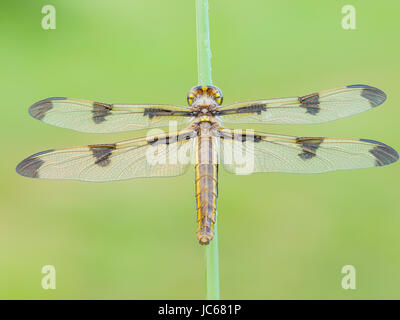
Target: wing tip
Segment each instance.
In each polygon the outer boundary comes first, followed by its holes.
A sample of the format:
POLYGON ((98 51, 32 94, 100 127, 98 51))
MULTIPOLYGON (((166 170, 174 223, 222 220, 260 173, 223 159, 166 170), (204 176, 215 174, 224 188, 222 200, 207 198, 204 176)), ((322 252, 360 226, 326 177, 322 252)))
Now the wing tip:
POLYGON ((41 120, 45 117, 46 113, 53 108, 53 101, 56 100, 64 100, 68 98, 64 97, 51 97, 39 101, 33 104, 29 109, 29 113, 32 117, 36 119, 41 120))
POLYGON ((376 161, 376 166, 385 166, 396 162, 399 158, 399 154, 396 150, 389 146, 381 142, 373 140, 367 139, 360 139, 360 141, 373 144, 375 145, 369 152, 375 157, 376 161))
POLYGON ((32 178, 39 178, 38 171, 40 168, 44 163, 44 161, 37 156, 39 156, 53 151, 55 150, 51 149, 34 154, 23 160, 18 164, 16 168, 16 172, 22 176, 32 178))
POLYGON ((376 107, 382 104, 386 101, 387 97, 387 95, 381 90, 375 87, 367 85, 361 84, 357 84, 353 85, 349 85, 345 87, 350 88, 358 88, 362 89, 361 94, 361 96, 369 101, 371 105, 371 107, 376 107))

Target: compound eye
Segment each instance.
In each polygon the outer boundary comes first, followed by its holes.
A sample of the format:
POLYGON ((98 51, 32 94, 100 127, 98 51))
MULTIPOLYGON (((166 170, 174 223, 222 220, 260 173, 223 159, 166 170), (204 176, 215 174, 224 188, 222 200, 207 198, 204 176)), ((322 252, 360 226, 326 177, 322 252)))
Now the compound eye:
POLYGON ((194 86, 189 92, 187 96, 187 101, 190 107, 191 106, 192 106, 196 99, 201 95, 207 94, 208 95, 212 96, 217 104, 221 106, 223 99, 222 93, 220 89, 214 86, 194 86))
POLYGON ((217 89, 214 95, 215 95, 215 100, 218 105, 221 105, 223 101, 223 96, 221 90, 217 88, 217 89))
POLYGON ((192 105, 194 101, 194 97, 195 97, 192 91, 191 90, 188 94, 187 99, 187 101, 190 107, 192 105))

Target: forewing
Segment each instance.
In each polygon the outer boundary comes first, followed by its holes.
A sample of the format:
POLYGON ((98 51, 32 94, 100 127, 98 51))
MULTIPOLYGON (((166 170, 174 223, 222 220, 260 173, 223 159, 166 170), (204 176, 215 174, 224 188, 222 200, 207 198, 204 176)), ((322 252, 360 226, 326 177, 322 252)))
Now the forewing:
POLYGON ((196 132, 189 130, 185 130, 167 135, 154 136, 111 144, 101 144, 44 151, 33 155, 25 159, 17 166, 16 171, 21 175, 33 178, 56 179, 64 179, 90 181, 109 181, 145 177, 165 177, 181 175, 186 171, 191 160, 196 138, 196 132))
POLYGON ((277 135, 269 135, 262 133, 253 133, 235 134, 233 130, 223 129, 220 133, 220 153, 223 165, 228 171, 238 174, 246 174, 260 172, 309 173, 320 173, 338 170, 357 169, 388 165, 398 160, 399 156, 394 149, 380 142, 366 139, 355 139, 312 137, 293 137, 277 135))
POLYGON ((119 132, 158 127, 165 127, 169 125, 170 121, 175 121, 178 126, 187 124, 191 114, 188 108, 168 105, 129 105, 113 104, 70 98, 55 97, 42 100, 31 106, 29 110, 30 115, 35 118, 49 124, 78 131, 92 133, 102 133, 119 132))
POLYGON ((363 112, 371 109, 381 104, 386 100, 386 96, 384 92, 376 88, 365 85, 351 85, 343 87, 319 92, 303 96, 288 98, 245 102, 224 106, 218 110, 218 115, 221 116, 223 121, 227 123, 255 123, 278 124, 313 124, 331 121, 363 112))

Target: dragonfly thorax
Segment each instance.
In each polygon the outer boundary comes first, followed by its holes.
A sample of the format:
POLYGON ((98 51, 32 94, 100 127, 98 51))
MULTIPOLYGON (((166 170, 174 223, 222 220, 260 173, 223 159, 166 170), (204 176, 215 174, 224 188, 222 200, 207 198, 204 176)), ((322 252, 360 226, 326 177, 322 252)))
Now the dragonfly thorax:
POLYGON ((197 86, 192 88, 189 92, 187 97, 188 103, 191 107, 192 114, 195 118, 195 122, 213 122, 212 120, 217 114, 217 110, 219 106, 222 102, 222 93, 218 87, 212 86, 197 86))

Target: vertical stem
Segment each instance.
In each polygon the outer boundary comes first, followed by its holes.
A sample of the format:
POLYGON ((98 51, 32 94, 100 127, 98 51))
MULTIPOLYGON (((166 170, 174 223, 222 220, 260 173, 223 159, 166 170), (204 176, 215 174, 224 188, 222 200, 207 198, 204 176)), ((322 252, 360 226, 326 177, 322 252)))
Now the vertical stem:
MULTIPOLYGON (((212 85, 211 70, 211 54, 210 43, 209 28, 208 5, 208 0, 196 0, 196 11, 197 33, 197 44, 198 66, 198 85, 212 85)), ((214 225, 214 239, 205 247, 206 269, 206 299, 213 300, 220 299, 219 276, 219 262, 218 243, 217 222, 214 225)))
POLYGON ((219 259, 218 244, 217 221, 214 225, 214 237, 210 244, 206 246, 205 250, 206 250, 205 254, 206 258, 206 299, 211 300, 220 300, 219 275, 219 259))
POLYGON ((211 70, 211 53, 209 31, 208 3, 208 0, 196 0, 196 11, 197 33, 197 44, 198 66, 198 79, 199 85, 212 85, 211 70))

